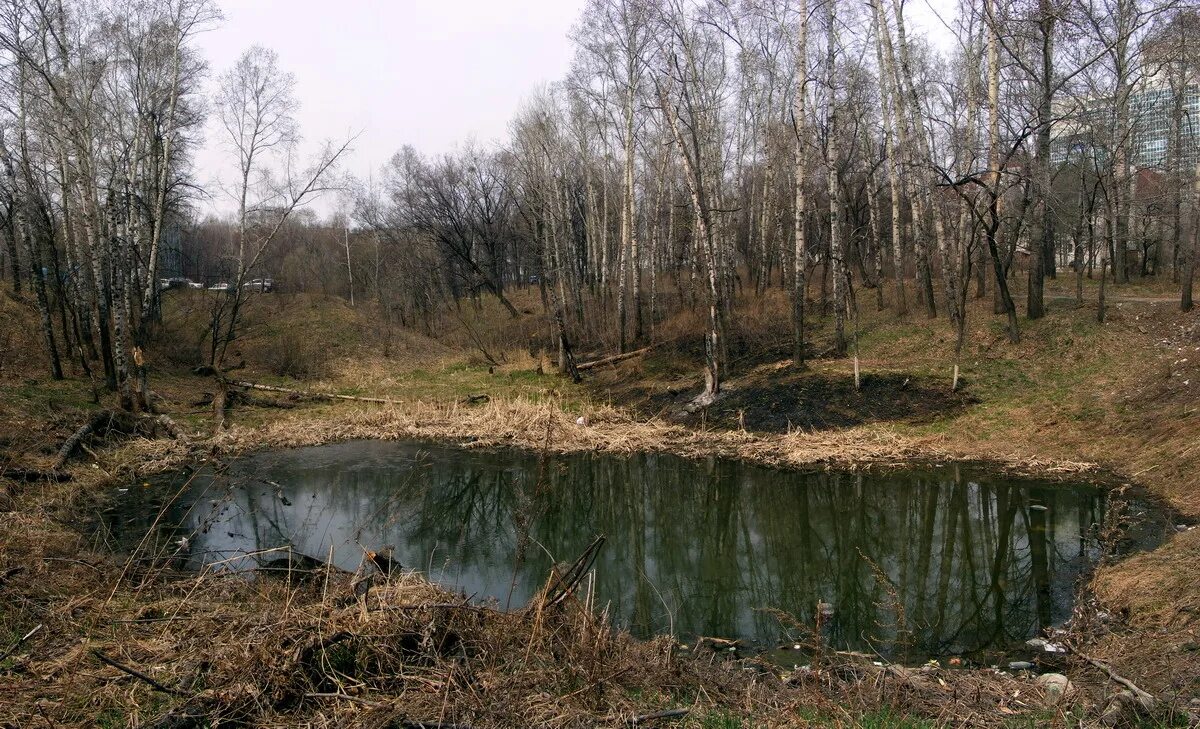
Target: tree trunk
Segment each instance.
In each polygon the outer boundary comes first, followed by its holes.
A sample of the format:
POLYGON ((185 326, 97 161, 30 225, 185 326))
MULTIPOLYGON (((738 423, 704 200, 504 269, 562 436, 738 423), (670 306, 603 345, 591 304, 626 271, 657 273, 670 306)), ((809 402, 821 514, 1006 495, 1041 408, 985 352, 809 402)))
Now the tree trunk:
POLYGON ((688 152, 689 146, 685 141, 676 113, 664 89, 659 89, 662 106, 685 168, 689 189, 696 214, 696 237, 703 250, 707 266, 709 330, 705 339, 705 388, 692 404, 697 407, 704 407, 714 402, 720 390, 719 354, 722 346, 721 327, 722 317, 720 312, 722 287, 719 282, 720 266, 713 236, 713 228, 707 190, 702 172, 701 142, 694 118, 690 127, 692 153, 688 152))
POLYGON ((1181 311, 1187 312, 1193 309, 1193 285, 1197 258, 1200 254, 1200 206, 1193 212, 1191 224, 1191 238, 1190 245, 1184 256, 1185 260, 1181 279, 1181 294, 1180 305, 1181 311))
POLYGON ((792 306, 793 332, 793 368, 800 369, 805 368, 805 310, 807 250, 806 231, 807 201, 805 196, 807 123, 806 118, 806 103, 808 66, 807 62, 808 0, 799 0, 797 53, 796 60, 796 85, 793 104, 793 119, 796 137, 794 175, 794 207, 793 222, 794 244, 792 306))
POLYGON ((891 210, 891 237, 896 314, 902 316, 907 315, 908 307, 904 279, 903 238, 901 228, 901 203, 902 187, 900 179, 901 163, 896 149, 894 132, 896 103, 894 97, 894 71, 889 61, 890 51, 885 53, 885 49, 890 47, 890 33, 882 7, 881 0, 872 0, 873 13, 876 36, 876 55, 879 68, 885 150, 887 158, 888 176, 891 210))
POLYGON ((826 58, 826 84, 829 97, 827 151, 827 168, 828 194, 830 202, 830 257, 834 313, 835 319, 834 354, 843 357, 848 349, 845 331, 848 297, 846 290, 848 283, 847 247, 842 226, 844 205, 839 173, 840 157, 838 110, 835 81, 837 70, 837 55, 840 51, 837 26, 837 0, 826 0, 828 28, 828 38, 826 58))

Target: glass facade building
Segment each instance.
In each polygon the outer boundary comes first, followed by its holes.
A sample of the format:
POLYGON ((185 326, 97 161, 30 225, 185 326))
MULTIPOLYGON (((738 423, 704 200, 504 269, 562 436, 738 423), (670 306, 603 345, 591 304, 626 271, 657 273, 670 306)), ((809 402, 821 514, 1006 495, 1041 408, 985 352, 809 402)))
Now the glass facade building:
MULTIPOLYGON (((1060 120, 1053 125, 1051 155, 1052 163, 1093 161, 1101 165, 1106 164, 1120 140, 1115 138, 1115 109, 1112 99, 1073 100, 1057 104, 1056 115, 1060 120)), ((1168 85, 1156 84, 1135 89, 1129 97, 1129 115, 1132 133, 1130 162, 1135 169, 1166 169, 1170 164, 1171 141, 1176 104, 1175 94, 1168 85)), ((1181 167, 1193 170, 1200 161, 1200 85, 1187 86, 1183 95, 1180 124, 1181 167)))

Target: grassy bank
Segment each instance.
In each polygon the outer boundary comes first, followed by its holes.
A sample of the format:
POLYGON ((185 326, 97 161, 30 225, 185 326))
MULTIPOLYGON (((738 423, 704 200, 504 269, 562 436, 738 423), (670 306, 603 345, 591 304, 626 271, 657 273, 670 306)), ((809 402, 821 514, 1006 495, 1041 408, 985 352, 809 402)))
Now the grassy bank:
MULTIPOLYGON (((287 408, 238 406, 227 430, 211 434, 211 409, 201 404, 212 380, 191 375, 202 299, 185 299, 167 313, 161 347, 152 353, 153 387, 186 438, 98 442, 69 464, 72 483, 5 483, 0 513, 0 652, 15 644, 0 673, 15 689, 0 699, 0 719, 21 726, 82 725, 143 726, 163 717, 241 720, 268 725, 360 723, 385 727, 436 721, 478 726, 619 724, 637 715, 687 707, 688 726, 826 725, 919 726, 968 721, 983 725, 1069 723, 1098 716, 1116 685, 1080 661, 1070 669, 1082 692, 1068 705, 1048 708, 1032 683, 984 671, 882 672, 870 664, 835 657, 803 675, 675 654, 669 641, 633 642, 576 605, 512 615, 446 606, 455 600, 413 575, 381 587, 360 605, 346 576, 321 576, 300 584, 179 575, 163 563, 129 563, 98 551, 77 528, 104 484, 203 459, 221 459, 250 450, 362 438, 434 438, 472 445, 737 457, 788 468, 885 468, 919 460, 983 460, 1014 471, 1093 477, 1115 486, 1136 483, 1168 503, 1187 524, 1200 517, 1200 423, 1195 414, 1200 384, 1200 320, 1141 290, 1136 300, 1113 302, 1106 325, 1095 323, 1095 310, 1056 299, 1052 315, 1024 326, 1022 343, 1009 345, 987 302, 974 302, 961 392, 949 392, 954 343, 947 323, 863 310, 857 326, 862 389, 853 388, 853 359, 814 357, 807 372, 794 373, 787 364, 786 300, 769 296, 742 306, 723 398, 705 413, 686 413, 682 407, 698 387, 699 354, 687 310, 655 323, 656 348, 618 365, 593 369, 580 387, 538 369, 538 353, 518 346, 538 324, 510 322, 489 304, 458 314, 464 324, 435 339, 401 329, 379 329, 373 312, 326 300, 263 300, 235 354, 247 362, 240 378, 300 390, 386 398, 387 405, 272 396, 287 408), (180 693, 165 692, 98 661, 96 650, 180 693)), ((1101 567, 1083 604, 1115 617, 1077 637, 1080 647, 1154 694, 1185 701, 1200 694, 1196 632, 1200 599, 1199 529, 1179 533, 1156 551, 1101 567)), ((3 310, 18 346, 0 364, 0 441, 5 467, 48 468, 58 445, 98 407, 85 377, 52 383, 42 377, 26 306, 7 300, 3 310)), ((813 350, 824 352, 829 333, 816 327, 813 350)), ((534 292, 526 292, 517 305, 534 310, 534 292)))

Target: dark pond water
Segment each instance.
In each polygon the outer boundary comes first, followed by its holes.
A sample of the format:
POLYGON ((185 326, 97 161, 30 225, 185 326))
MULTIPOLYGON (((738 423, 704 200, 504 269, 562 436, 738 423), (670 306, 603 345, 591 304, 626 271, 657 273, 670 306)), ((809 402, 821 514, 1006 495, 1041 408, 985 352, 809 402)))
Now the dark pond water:
MULTIPOLYGON (((686 642, 698 635, 737 638, 765 648, 790 640, 793 632, 766 608, 786 611, 803 625, 813 625, 819 601, 833 607, 824 627, 825 639, 838 649, 871 650, 899 659, 1002 652, 1069 618, 1078 581, 1102 554, 1098 531, 1117 502, 1097 487, 994 478, 952 467, 877 475, 789 472, 722 460, 696 461, 656 454, 550 456, 512 450, 484 451, 429 444, 362 441, 254 455, 235 461, 220 476, 204 469, 147 487, 129 487, 104 515, 106 533, 118 548, 129 548, 144 536, 163 504, 171 502, 153 540, 168 546, 186 536, 185 561, 193 568, 248 570, 280 555, 245 555, 288 545, 300 553, 324 559, 332 549, 336 565, 355 571, 365 548, 394 547, 394 559, 478 600, 493 599, 502 607, 522 605, 543 583, 553 562, 572 561, 600 533, 608 538, 595 564, 595 602, 609 605, 614 622, 642 636, 672 631, 686 642), (169 500, 190 477, 181 498, 169 500)), ((1153 545, 1162 526, 1145 504, 1124 500, 1119 507, 1136 518, 1119 545, 1126 551, 1153 545)))

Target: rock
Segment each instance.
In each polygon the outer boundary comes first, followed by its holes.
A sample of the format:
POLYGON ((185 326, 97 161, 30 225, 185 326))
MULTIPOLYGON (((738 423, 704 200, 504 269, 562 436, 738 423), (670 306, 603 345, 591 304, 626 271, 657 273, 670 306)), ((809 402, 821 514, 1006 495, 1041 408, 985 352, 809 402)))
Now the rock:
POLYGON ((1036 680, 1036 683, 1043 688, 1049 703, 1057 703, 1070 694, 1074 692, 1074 686, 1065 675, 1058 673, 1048 673, 1040 675, 1036 680))

